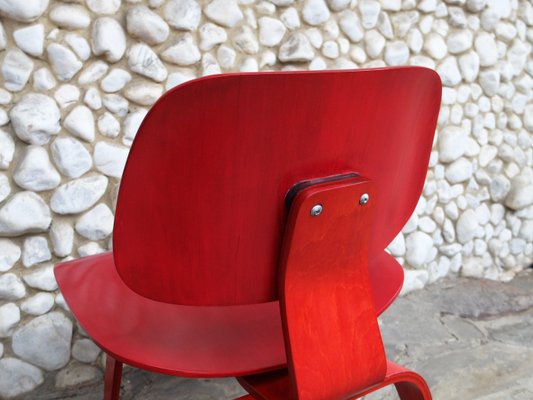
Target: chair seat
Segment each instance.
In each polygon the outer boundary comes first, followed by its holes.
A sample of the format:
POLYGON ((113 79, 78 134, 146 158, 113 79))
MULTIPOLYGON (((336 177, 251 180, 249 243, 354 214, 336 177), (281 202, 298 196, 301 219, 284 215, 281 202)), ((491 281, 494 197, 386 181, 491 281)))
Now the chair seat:
MULTIPOLYGON (((69 306, 85 330, 102 349, 117 359, 130 365, 166 374, 193 377, 219 377, 248 375, 282 368, 286 361, 278 302, 224 307, 186 306, 158 302, 138 295, 123 283, 114 265, 112 253, 105 253, 63 263, 56 267, 55 273, 58 284, 69 306)), ((395 299, 402 285, 403 271, 393 257, 385 253, 372 261, 370 267, 374 301, 378 315, 395 299)))

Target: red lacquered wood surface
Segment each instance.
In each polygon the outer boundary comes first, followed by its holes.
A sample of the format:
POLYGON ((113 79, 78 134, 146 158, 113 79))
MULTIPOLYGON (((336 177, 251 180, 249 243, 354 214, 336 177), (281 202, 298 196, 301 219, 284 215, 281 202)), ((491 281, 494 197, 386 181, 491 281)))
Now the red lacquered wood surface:
POLYGON ((119 361, 118 361, 108 354, 106 356, 106 362, 104 382, 104 400, 118 400, 120 396, 120 390, 122 374, 123 364, 119 361))
MULTIPOLYGON (((197 377, 236 376, 271 370, 287 365, 278 301, 248 306, 214 307, 183 306, 162 303, 142 297, 125 285, 116 272, 111 252, 62 263, 55 268, 56 279, 69 306, 83 327, 102 349, 119 360, 138 367, 173 375, 197 377)), ((380 271, 376 275, 379 279, 371 282, 373 287, 380 288, 388 276, 401 278, 401 268, 393 257, 386 256, 381 263, 372 264, 371 270, 380 271)), ((389 304, 384 301, 395 296, 395 292, 384 293, 375 306, 380 313, 389 304)), ((376 289, 373 293, 383 293, 376 289)))
MULTIPOLYGON (((386 374, 383 380, 377 384, 367 388, 349 397, 344 398, 343 400, 355 399, 360 398, 389 385, 394 384, 401 400, 431 400, 432 398, 428 385, 420 375, 388 360, 386 374)), ((286 369, 267 373, 239 378, 239 383, 257 400, 296 400, 291 390, 291 381, 286 369)))
POLYGON ((296 197, 290 211, 284 238, 280 274, 280 302, 288 362, 289 374, 293 380, 294 398, 305 400, 343 400, 365 388, 381 382, 386 374, 386 359, 372 298, 368 269, 369 244, 378 201, 374 184, 361 176, 312 186, 302 190, 296 197), (323 206, 320 215, 312 215, 311 210, 316 205, 323 206), (361 205, 360 200, 363 195, 369 196, 369 202, 361 205))
POLYGON ((281 368, 286 363, 278 302, 253 305, 218 307, 186 306, 162 303, 142 297, 127 287, 116 273, 111 252, 64 263, 55 268, 56 279, 68 304, 86 331, 101 348, 116 359, 134 366, 172 375, 196 377, 212 377, 235 376, 281 368))
MULTIPOLYGON (((140 128, 128 158, 118 200, 114 232, 114 256, 119 274, 127 285, 142 296, 167 303, 197 305, 229 305, 265 302, 277 299, 277 264, 286 214, 283 200, 290 187, 299 181, 351 172, 366 176, 374 182, 379 196, 370 244, 370 258, 383 257, 382 252, 408 219, 416 204, 424 182, 440 102, 441 82, 434 71, 418 67, 400 67, 373 70, 263 73, 207 77, 184 84, 165 94, 152 108, 140 128)), ((397 287, 387 290, 397 293, 402 283, 396 280, 397 287)))

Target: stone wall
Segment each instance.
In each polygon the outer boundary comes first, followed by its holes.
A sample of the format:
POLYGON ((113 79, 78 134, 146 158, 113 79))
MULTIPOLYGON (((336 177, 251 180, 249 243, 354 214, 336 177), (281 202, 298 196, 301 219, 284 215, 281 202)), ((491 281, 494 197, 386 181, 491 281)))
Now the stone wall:
POLYGON ((444 84, 442 108, 427 181, 414 215, 388 249, 406 266, 406 292, 451 274, 507 280, 533 260, 533 129, 532 78, 533 6, 529 0, 268 0, 75 0, 50 2, 46 0, 0 0, 0 57, 1 73, 0 104, 0 296, 0 398, 8 398, 34 389, 43 382, 43 374, 52 374, 59 388, 99 378, 102 355, 71 316, 53 278, 53 264, 61 260, 94 254, 110 249, 115 197, 128 149, 147 110, 165 90, 192 78, 220 72, 373 67, 410 64, 436 68, 444 84))

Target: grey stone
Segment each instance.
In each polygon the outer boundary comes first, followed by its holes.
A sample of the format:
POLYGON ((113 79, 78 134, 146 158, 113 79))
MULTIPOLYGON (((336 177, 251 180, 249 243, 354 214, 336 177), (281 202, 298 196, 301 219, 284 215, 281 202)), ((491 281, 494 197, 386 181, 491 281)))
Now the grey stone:
POLYGON ((3 398, 12 398, 31 391, 43 383, 44 379, 42 372, 37 368, 27 363, 15 358, 5 358, 0 360, 0 396, 3 398))
POLYGON ((14 353, 22 359, 47 370, 56 370, 61 368, 66 365, 70 357, 70 347, 72 335, 72 322, 63 314, 59 312, 51 312, 51 313, 35 318, 16 330, 12 339, 12 346, 14 353))

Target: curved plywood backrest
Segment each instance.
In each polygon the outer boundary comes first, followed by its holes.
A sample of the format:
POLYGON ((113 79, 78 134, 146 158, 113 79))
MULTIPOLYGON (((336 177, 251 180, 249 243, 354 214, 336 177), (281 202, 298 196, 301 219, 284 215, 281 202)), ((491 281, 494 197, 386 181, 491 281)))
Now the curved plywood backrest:
POLYGON ((414 209, 423 187, 440 103, 441 83, 435 71, 418 67, 401 67, 370 70, 236 74, 207 77, 186 83, 168 92, 153 106, 141 126, 131 149, 120 188, 114 230, 114 257, 118 272, 128 286, 141 295, 163 302, 198 305, 227 305, 266 302, 277 298, 277 266, 286 212, 284 201, 287 192, 296 183, 306 180, 353 172, 375 181, 377 193, 375 225, 371 226, 370 257, 379 255, 401 229, 414 209))

